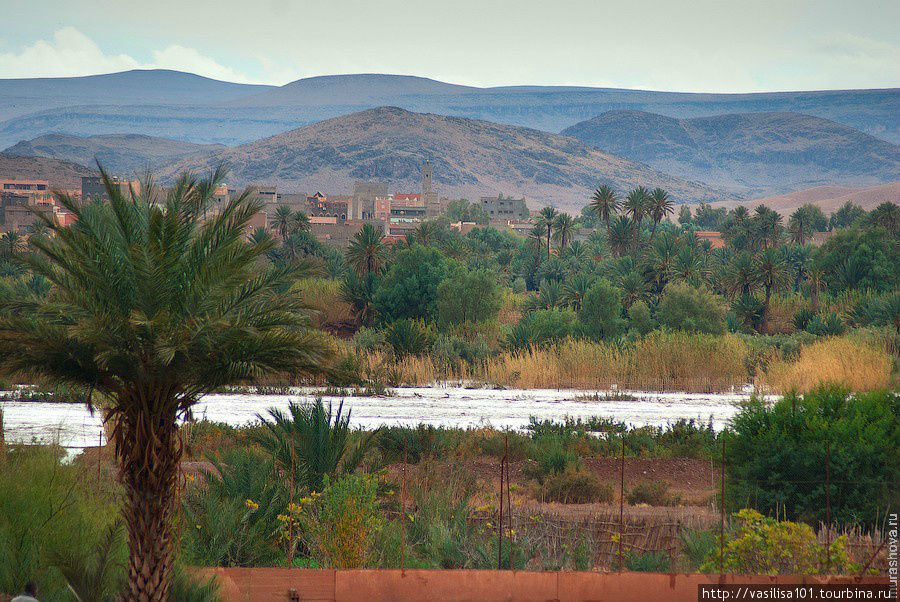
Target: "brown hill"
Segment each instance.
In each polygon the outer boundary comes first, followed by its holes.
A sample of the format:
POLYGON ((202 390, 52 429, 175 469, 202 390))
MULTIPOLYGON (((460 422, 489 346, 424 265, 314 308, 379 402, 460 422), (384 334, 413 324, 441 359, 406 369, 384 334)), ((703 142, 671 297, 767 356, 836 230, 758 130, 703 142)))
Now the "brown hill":
POLYGON ((854 188, 839 186, 825 186, 802 190, 787 194, 746 201, 737 200, 714 202, 713 206, 731 209, 741 204, 752 209, 759 205, 764 204, 784 215, 788 215, 804 204, 810 203, 818 206, 827 214, 831 213, 847 202, 851 202, 860 206, 869 212, 883 202, 891 202, 900 205, 900 181, 877 186, 861 188, 854 188))
POLYGON ((81 176, 96 175, 96 170, 64 160, 42 157, 29 157, 17 156, 0 153, 0 178, 23 179, 39 179, 48 180, 53 189, 81 189, 81 176))
POLYGON ((109 171, 117 175, 127 176, 140 175, 145 171, 197 154, 209 154, 225 149, 223 145, 201 145, 177 140, 134 134, 112 134, 83 137, 61 134, 49 134, 27 141, 23 141, 6 149, 4 153, 11 155, 51 157, 68 161, 93 168, 96 159, 109 171))
POLYGON ((170 179, 183 170, 207 170, 221 160, 231 167, 230 184, 274 184, 284 191, 309 190, 351 191, 354 180, 373 180, 386 183, 391 191, 419 191, 422 162, 429 160, 434 166, 434 183, 441 196, 475 199, 482 195, 525 195, 533 205, 552 205, 578 212, 598 184, 607 183, 621 190, 640 185, 664 187, 677 202, 712 200, 724 196, 712 188, 675 177, 590 147, 574 139, 541 131, 471 119, 409 112, 395 107, 382 107, 324 121, 220 152, 202 159, 192 158, 174 163, 158 175, 170 179))

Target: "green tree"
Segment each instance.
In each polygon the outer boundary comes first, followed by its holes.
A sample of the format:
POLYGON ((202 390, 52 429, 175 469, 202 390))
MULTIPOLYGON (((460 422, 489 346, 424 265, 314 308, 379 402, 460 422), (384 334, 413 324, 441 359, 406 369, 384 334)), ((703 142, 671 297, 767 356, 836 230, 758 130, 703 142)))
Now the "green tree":
POLYGON ((574 221, 571 216, 565 213, 561 213, 554 221, 554 238, 558 243, 560 251, 564 251, 572 240, 577 229, 574 221))
POLYGON ((674 206, 672 201, 669 197, 668 192, 661 188, 657 187, 649 194, 649 213, 653 221, 653 224, 650 239, 652 243, 657 228, 660 222, 668 216, 674 213, 674 206))
POLYGON ((614 286, 607 280, 601 278, 588 291, 578 313, 578 317, 585 333, 592 338, 601 339, 608 339, 616 337, 624 332, 625 321, 622 317, 623 306, 621 289, 614 286))
POLYGON ((859 206, 849 201, 848 201, 829 217, 829 228, 832 229, 846 228, 858 222, 861 222, 867 215, 866 211, 859 206))
POLYGON ((667 285, 661 297, 657 311, 657 319, 662 326, 676 330, 714 334, 725 333, 725 305, 721 298, 705 288, 697 288, 682 282, 676 282, 667 285))
POLYGON ((643 218, 646 214, 649 206, 650 198, 650 193, 645 187, 640 186, 629 192, 622 207, 625 213, 629 215, 632 221, 633 237, 632 247, 635 251, 638 245, 641 225, 643 218))
MULTIPOLYGON (((169 193, 162 207, 133 191, 127 195, 100 169, 109 202, 83 205, 63 195, 57 201, 76 216, 76 224, 65 229, 47 220, 54 236, 34 242, 39 252, 28 258, 31 269, 54 284, 49 296, 20 298, 0 308, 0 369, 5 372, 79 386, 92 391, 88 401, 101 407, 110 430, 125 496, 124 518, 129 541, 127 600, 166 600, 169 592, 175 560, 176 489, 182 449, 177 421, 205 394, 217 388, 274 372, 286 372, 293 376, 323 372, 332 355, 331 346, 311 330, 301 302, 288 287, 294 269, 288 266, 260 272, 257 260, 270 248, 246 242, 247 225, 262 205, 246 192, 231 199, 217 216, 207 220, 202 217, 225 173, 219 169, 206 180, 183 175, 169 193)), ((150 191, 149 181, 139 190, 150 191)))
POLYGON ((764 312, 768 312, 772 292, 780 289, 786 284, 789 278, 787 265, 783 254, 778 250, 772 247, 767 247, 754 257, 754 269, 757 281, 761 283, 765 291, 764 306, 764 312))
POLYGON ((382 241, 382 235, 369 223, 363 225, 362 229, 355 234, 348 247, 346 254, 347 263, 353 271, 360 275, 380 272, 384 267, 387 257, 387 250, 382 241))
POLYGON ((628 324, 630 329, 642 336, 647 334, 656 328, 656 324, 652 317, 649 306, 643 300, 636 300, 628 310, 628 324))
POLYGON ((275 209, 272 219, 272 226, 281 237, 282 241, 286 241, 288 237, 293 231, 294 215, 289 206, 281 205, 275 209))
POLYGON ((437 318, 444 324, 460 324, 481 322, 496 318, 501 305, 501 293, 494 275, 485 270, 470 271, 458 270, 438 285, 436 293, 437 318))
POLYGON ((896 266, 900 265, 900 242, 897 238, 891 237, 883 228, 846 228, 835 232, 815 253, 814 265, 821 270, 828 289, 836 293, 852 288, 869 289, 882 292, 896 289, 900 284, 900 273, 896 266))
POLYGON ((610 226, 612 217, 619 211, 619 201, 615 192, 610 186, 603 184, 592 194, 590 205, 596 215, 606 223, 608 237, 610 233, 610 226))
POLYGON ((392 321, 403 318, 420 319, 430 319, 435 315, 437 287, 449 273, 452 263, 436 249, 415 244, 411 248, 402 250, 381 281, 374 297, 374 304, 381 320, 392 321))
POLYGON ((546 241, 547 257, 549 260, 551 253, 551 246, 552 230, 560 213, 553 207, 549 206, 544 208, 540 211, 538 224, 545 228, 546 232, 546 241))

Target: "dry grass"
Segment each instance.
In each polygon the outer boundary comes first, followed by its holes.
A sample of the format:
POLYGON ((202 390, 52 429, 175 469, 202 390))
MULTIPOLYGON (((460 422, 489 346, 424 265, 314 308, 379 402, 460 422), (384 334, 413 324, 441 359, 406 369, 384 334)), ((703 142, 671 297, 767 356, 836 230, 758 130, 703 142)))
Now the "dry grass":
POLYGON ((838 384, 849 388, 854 391, 867 391, 891 388, 893 360, 882 348, 846 337, 830 337, 805 346, 794 361, 777 361, 771 364, 766 372, 760 375, 758 384, 777 392, 797 391, 802 393, 826 383, 838 384))
POLYGON ((351 306, 342 299, 340 289, 340 284, 337 280, 322 278, 307 278, 297 282, 293 287, 303 298, 308 305, 313 309, 313 322, 318 327, 330 324, 339 324, 353 321, 354 317, 351 306))

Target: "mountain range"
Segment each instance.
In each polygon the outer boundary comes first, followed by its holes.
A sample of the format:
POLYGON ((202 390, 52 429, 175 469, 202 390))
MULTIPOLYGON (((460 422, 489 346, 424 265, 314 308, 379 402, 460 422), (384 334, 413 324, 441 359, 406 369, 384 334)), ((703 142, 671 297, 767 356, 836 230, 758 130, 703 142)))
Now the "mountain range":
POLYGON ((677 202, 722 199, 723 192, 701 184, 682 179, 592 148, 575 139, 538 130, 464 118, 416 113, 393 107, 381 107, 327 120, 219 152, 179 160, 158 172, 164 182, 184 171, 208 171, 221 161, 230 167, 230 185, 269 184, 286 191, 338 190, 351 191, 354 180, 373 180, 386 183, 391 191, 417 191, 421 189, 421 168, 425 159, 433 163, 435 187, 442 196, 473 199, 492 194, 523 195, 538 205, 550 204, 578 212, 600 181, 623 189, 641 184, 666 188, 677 202))
POLYGON ((54 158, 17 156, 4 153, 0 153, 0 177, 14 177, 18 179, 33 179, 48 180, 52 189, 75 190, 81 188, 81 176, 97 175, 97 171, 86 166, 54 158))
POLYGON ((279 87, 247 85, 216 81, 185 73, 161 70, 137 70, 122 73, 75 78, 0 80, 0 148, 50 133, 86 136, 115 133, 134 133, 198 143, 242 144, 318 121, 380 106, 395 106, 412 111, 478 119, 556 132, 610 110, 639 110, 681 119, 730 113, 765 112, 799 112, 831 120, 894 143, 900 143, 900 90, 894 89, 728 94, 681 93, 605 88, 551 86, 523 86, 480 88, 456 85, 414 76, 367 74, 326 76, 302 79, 279 87))
POLYGON ((744 113, 685 119, 678 119, 648 112, 616 110, 608 112, 565 129, 562 134, 572 136, 592 146, 634 161, 646 163, 660 170, 745 195, 773 194, 835 183, 850 186, 867 186, 900 179, 900 147, 836 122, 798 113, 744 113))

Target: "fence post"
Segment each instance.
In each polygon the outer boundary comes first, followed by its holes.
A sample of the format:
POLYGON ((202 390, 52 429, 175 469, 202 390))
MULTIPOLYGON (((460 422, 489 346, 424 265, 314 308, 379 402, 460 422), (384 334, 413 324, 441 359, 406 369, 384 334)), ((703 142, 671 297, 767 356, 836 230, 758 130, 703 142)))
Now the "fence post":
POLYGON ((498 533, 498 570, 502 570, 502 551, 503 529, 503 524, 504 482, 504 475, 505 453, 500 462, 500 487, 498 533))
POLYGON ((97 458, 97 477, 98 489, 99 491, 101 480, 101 456, 103 433, 102 428, 99 433, 98 439, 97 458))
POLYGON ((830 545, 831 541, 830 534, 831 519, 830 504, 830 438, 826 442, 826 453, 825 464, 826 482, 825 486, 826 508, 826 574, 830 574, 831 563, 830 562, 830 545))
POLYGON ((504 455, 506 467, 506 487, 507 513, 509 528, 509 569, 514 571, 513 558, 513 534, 512 530, 513 526, 511 504, 510 475, 510 471, 508 453, 508 433, 505 438, 504 455))
POLYGON ((403 457, 401 480, 400 512, 401 518, 401 532, 400 553, 401 575, 405 574, 405 508, 406 486, 407 443, 404 438, 403 457))
POLYGON ((722 449, 721 472, 720 479, 721 483, 720 500, 720 582, 724 582, 724 538, 725 516, 725 478, 726 456, 726 446, 725 439, 723 436, 722 441, 722 449))
POLYGON ((618 567, 620 572, 622 571, 624 558, 623 557, 624 523, 624 485, 625 463, 625 434, 623 431, 622 436, 620 475, 620 499, 618 555, 618 567))
POLYGON ((0 467, 5 463, 6 455, 4 424, 3 411, 1 406, 0 409, 0 467))
POLYGON ((294 542, 293 529, 294 515, 295 468, 295 451, 293 439, 290 444, 291 458, 290 485, 288 519, 289 535, 288 539, 289 551, 288 555, 289 567, 293 568, 294 542))

